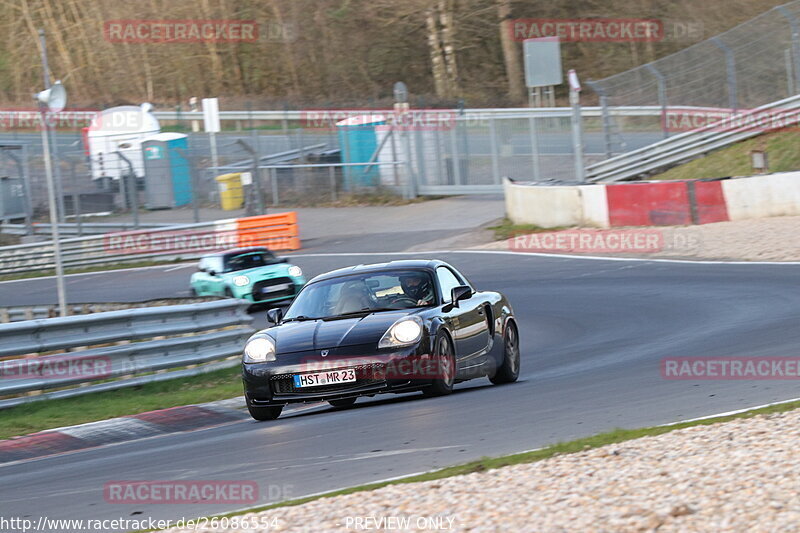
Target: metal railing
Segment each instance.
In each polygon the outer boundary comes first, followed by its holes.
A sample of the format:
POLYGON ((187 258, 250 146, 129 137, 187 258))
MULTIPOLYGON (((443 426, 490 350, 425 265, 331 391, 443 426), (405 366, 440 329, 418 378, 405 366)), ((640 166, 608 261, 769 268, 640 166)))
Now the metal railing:
MULTIPOLYGON (((161 223, 140 223, 136 224, 128 222, 107 223, 87 222, 79 223, 63 223, 59 224, 59 233, 62 235, 97 235, 112 232, 125 231, 129 231, 137 229, 151 229, 168 227, 171 224, 161 223)), ((28 229, 25 224, 4 223, 0 225, 0 232, 11 235, 24 235, 28 234, 28 229)), ((51 225, 48 223, 34 223, 31 225, 34 235, 51 235, 51 225)))
POLYGON ((203 303, 122 310, 87 315, 24 321, 0 325, 0 395, 8 398, 0 400, 0 409, 42 399, 70 397, 99 391, 112 390, 158 381, 183 377, 239 364, 238 356, 245 341, 253 333, 252 318, 247 313, 248 302, 230 299, 203 303))
MULTIPOLYGON (((619 155, 587 167, 587 177, 590 182, 613 182, 636 178, 661 169, 684 162, 718 149, 761 134, 765 132, 763 121, 753 121, 741 127, 726 127, 730 120, 726 119, 717 123, 713 123, 701 128, 676 135, 648 146, 619 155)), ((789 125, 800 122, 800 96, 793 96, 746 112, 757 116, 760 112, 766 115, 779 114, 783 125, 789 125)))
MULTIPOLYGON (((161 261, 193 259, 210 252, 243 246, 267 246, 274 250, 292 249, 292 239, 285 235, 297 233, 296 224, 284 221, 290 213, 285 214, 171 226, 144 230, 122 232, 75 238, 60 239, 63 268, 80 268, 157 259, 161 261), (247 225, 246 229, 239 229, 240 222, 247 225)), ((0 275, 55 269, 53 245, 52 241, 0 247, 0 275)))

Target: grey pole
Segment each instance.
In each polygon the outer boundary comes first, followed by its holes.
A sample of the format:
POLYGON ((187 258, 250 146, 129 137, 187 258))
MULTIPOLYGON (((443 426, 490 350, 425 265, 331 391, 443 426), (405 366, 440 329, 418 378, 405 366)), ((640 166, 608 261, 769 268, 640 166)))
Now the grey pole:
POLYGON ((729 105, 734 114, 738 112, 738 97, 737 80, 734 51, 718 37, 713 37, 709 40, 724 53, 726 62, 727 80, 729 101, 729 105))
POLYGON ((666 81, 664 75, 657 70, 655 66, 649 63, 644 66, 656 77, 658 84, 658 95, 659 103, 662 109, 661 119, 662 121, 662 132, 665 139, 669 137, 669 133, 667 125, 667 104, 666 81))
POLYGON ((613 148, 611 138, 610 116, 608 106, 607 94, 601 86, 591 81, 587 81, 586 84, 599 96, 601 108, 602 120, 602 128, 605 145, 605 152, 606 158, 612 157, 613 148))
MULTIPOLYGON (((138 198, 136 176, 134 168, 131 161, 119 151, 114 152, 129 166, 129 178, 127 181, 127 191, 131 204, 131 209, 134 220, 134 226, 137 230, 139 227, 138 198)), ((121 185, 125 187, 125 182, 121 185)), ((124 176, 120 179, 124 180, 124 176)))
POLYGON ((498 184, 500 183, 499 156, 497 138, 497 130, 495 120, 491 115, 489 118, 490 144, 491 156, 493 179, 493 183, 498 184))
POLYGON ((794 92, 790 93, 790 96, 797 93, 796 92, 800 86, 800 24, 798 24, 798 19, 788 10, 783 6, 777 6, 775 9, 788 20, 791 28, 792 34, 791 38, 792 42, 791 50, 791 54, 793 61, 793 66, 794 92))
POLYGON ((536 119, 534 115, 531 115, 528 120, 529 122, 529 131, 532 154, 533 175, 534 181, 538 181, 541 179, 540 164, 540 158, 538 142, 538 136, 536 130, 536 119))
POLYGON ((585 171, 583 159, 583 131, 580 100, 580 92, 570 88, 570 102, 572 106, 572 131, 574 151, 574 159, 576 179, 582 184, 586 181, 585 171))
POLYGON ((59 314, 63 317, 68 315, 68 309, 66 303, 64 276, 61 252, 60 236, 55 195, 55 190, 53 180, 53 173, 47 129, 47 120, 46 116, 47 112, 43 107, 41 111, 42 131, 42 139, 45 165, 52 239, 53 247, 59 309, 59 314))

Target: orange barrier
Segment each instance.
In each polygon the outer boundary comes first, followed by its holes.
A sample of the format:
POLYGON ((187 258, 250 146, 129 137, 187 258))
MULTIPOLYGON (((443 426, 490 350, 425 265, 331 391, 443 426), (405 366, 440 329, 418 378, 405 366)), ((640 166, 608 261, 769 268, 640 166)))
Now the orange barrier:
POLYGON ((273 250, 280 250, 285 251, 301 249, 296 211, 278 214, 249 217, 236 219, 236 229, 239 247, 256 246, 265 246, 273 250))

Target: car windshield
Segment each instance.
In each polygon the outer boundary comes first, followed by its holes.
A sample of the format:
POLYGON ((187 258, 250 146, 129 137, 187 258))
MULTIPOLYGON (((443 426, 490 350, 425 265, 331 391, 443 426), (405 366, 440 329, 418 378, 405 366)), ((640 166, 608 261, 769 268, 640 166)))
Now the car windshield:
POLYGON ((254 252, 244 253, 225 257, 224 272, 232 272, 254 268, 278 263, 279 261, 270 251, 258 251, 254 252))
POLYGON ((333 318, 385 310, 411 309, 435 305, 436 301, 434 286, 431 275, 425 270, 405 270, 401 271, 384 271, 339 277, 314 283, 306 286, 296 298, 285 315, 286 320, 333 318))

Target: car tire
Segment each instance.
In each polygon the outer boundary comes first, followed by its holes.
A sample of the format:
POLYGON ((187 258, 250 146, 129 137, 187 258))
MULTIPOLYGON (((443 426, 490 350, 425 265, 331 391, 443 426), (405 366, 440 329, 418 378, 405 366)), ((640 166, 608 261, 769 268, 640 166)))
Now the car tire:
POLYGON ((283 407, 282 405, 274 406, 255 407, 248 405, 248 410, 252 418, 258 421, 276 420, 281 414, 283 407))
POLYGON ((225 298, 234 298, 234 296, 232 290, 231 291, 230 287, 225 287, 224 294, 225 298))
POLYGON ((353 397, 351 398, 345 398, 341 399, 329 400, 328 403, 332 406, 336 408, 343 408, 352 406, 356 402, 357 398, 353 397))
POLYGON ((190 296, 190 297, 195 298, 199 297, 199 296, 195 287, 191 286, 189 290, 190 296))
POLYGON ((502 363, 497 370, 494 376, 489 378, 493 384, 502 384, 511 383, 517 381, 519 375, 520 363, 519 335, 516 325, 513 321, 507 324, 504 335, 504 358, 502 363))
POLYGON ((434 361, 434 367, 437 374, 444 377, 433 379, 431 384, 423 390, 424 395, 429 397, 442 396, 452 393, 455 380, 455 357, 452 343, 448 334, 440 330, 436 337, 433 345, 434 361))

